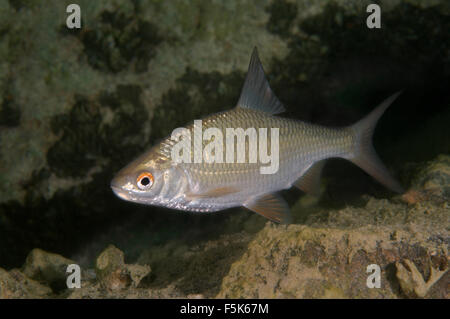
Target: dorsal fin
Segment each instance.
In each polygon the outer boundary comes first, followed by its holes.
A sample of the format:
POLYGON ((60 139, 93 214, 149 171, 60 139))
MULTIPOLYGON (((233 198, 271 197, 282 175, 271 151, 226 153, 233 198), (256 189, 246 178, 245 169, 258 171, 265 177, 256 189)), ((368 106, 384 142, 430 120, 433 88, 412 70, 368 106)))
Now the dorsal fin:
POLYGON ((252 54, 247 74, 241 93, 237 106, 237 107, 246 108, 262 111, 271 114, 277 114, 285 111, 285 108, 272 91, 267 80, 262 66, 258 56, 257 48, 255 47, 252 54))

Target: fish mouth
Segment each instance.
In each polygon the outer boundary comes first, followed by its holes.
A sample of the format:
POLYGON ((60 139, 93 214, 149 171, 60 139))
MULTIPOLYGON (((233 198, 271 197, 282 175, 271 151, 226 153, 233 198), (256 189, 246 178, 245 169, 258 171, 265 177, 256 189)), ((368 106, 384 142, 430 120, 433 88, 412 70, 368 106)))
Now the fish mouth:
POLYGON ((118 197, 124 200, 131 200, 131 198, 128 193, 121 188, 113 185, 111 185, 111 189, 112 189, 114 194, 118 197))

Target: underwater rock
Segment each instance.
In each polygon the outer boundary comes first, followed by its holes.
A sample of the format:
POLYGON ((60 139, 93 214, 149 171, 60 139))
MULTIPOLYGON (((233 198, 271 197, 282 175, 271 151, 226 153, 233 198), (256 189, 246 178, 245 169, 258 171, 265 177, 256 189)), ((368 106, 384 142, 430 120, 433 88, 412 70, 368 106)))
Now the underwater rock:
POLYGON ((450 197, 450 156, 443 154, 434 159, 434 160, 419 164, 411 164, 409 168, 409 173, 411 181, 411 187, 407 192, 402 195, 402 200, 409 204, 416 204, 428 199, 432 199, 436 201, 440 201, 444 204, 450 197))
MULTIPOLYGON (((397 298, 402 297, 397 280, 393 278, 394 265, 397 260, 407 257, 423 265, 430 257, 430 253, 412 233, 397 228, 365 226, 360 228, 344 230, 340 229, 316 228, 298 225, 292 225, 285 227, 268 224, 249 245, 249 249, 238 261, 233 264, 229 273, 223 280, 218 298, 397 298), (365 271, 370 264, 378 264, 381 270, 381 288, 369 288, 366 284, 369 274, 365 271)), ((434 298, 445 298, 449 278, 448 274, 438 282, 432 281, 426 290, 435 285, 427 297, 434 298)), ((445 256, 445 252, 440 252, 441 256, 445 256)))
POLYGON ((16 269, 14 269, 8 272, 0 267, 0 299, 12 299, 19 298, 23 299, 46 298, 50 297, 52 293, 52 289, 49 287, 39 283, 39 282, 29 278, 22 272, 16 269))
POLYGON ((153 289, 157 288, 173 286, 174 290, 184 297, 201 295, 207 298, 213 298, 219 291, 220 285, 223 277, 227 275, 231 264, 238 259, 247 249, 247 245, 251 238, 248 233, 243 232, 219 236, 217 239, 212 239, 201 242, 188 242, 181 240, 173 240, 164 244, 164 245, 144 250, 138 260, 139 263, 146 263, 152 266, 152 274, 143 284, 153 289))
MULTIPOLYGON (((424 278, 415 265, 411 260, 405 259, 402 264, 400 261, 395 263, 397 269, 396 276, 400 284, 402 291, 409 297, 418 297, 422 298, 425 297, 431 287, 445 275, 448 270, 448 268, 442 271, 438 268, 434 268, 430 263, 430 270, 429 279, 425 282, 424 278)), ((445 295, 442 297, 446 297, 445 295)))
POLYGON ((122 289, 126 287, 130 284, 130 279, 128 275, 127 277, 126 271, 123 252, 111 245, 100 254, 96 261, 96 271, 97 277, 101 283, 105 288, 113 290, 116 289, 122 289))
MULTIPOLYGON (((390 199, 381 199, 365 196, 367 202, 362 206, 350 206, 340 209, 328 209, 318 208, 303 220, 304 225, 291 225, 287 227, 268 223, 249 244, 248 249, 231 267, 230 271, 223 281, 218 298, 399 298, 410 297, 447 298, 447 286, 450 281, 448 270, 448 251, 450 240, 448 225, 450 208, 446 197, 427 196, 412 204, 404 201, 400 195, 390 199), (366 269, 370 264, 378 264, 381 269, 381 288, 370 289, 366 285, 367 276, 366 269)), ((416 172, 417 180, 429 180, 436 177, 439 188, 445 185, 447 179, 439 177, 448 171, 450 164, 446 156, 438 156, 435 160, 427 163, 424 168, 416 172)), ((305 214, 306 206, 296 205, 293 209, 293 215, 305 214)), ((413 185, 419 193, 426 191, 426 182, 413 185)))
POLYGON ((103 287, 109 290, 118 290, 126 288, 130 286, 137 287, 142 279, 149 274, 151 270, 148 265, 125 265, 123 252, 112 245, 111 245, 103 251, 98 257, 96 261, 96 272, 99 281, 103 287))
POLYGON ((76 263, 75 262, 60 255, 48 252, 35 248, 29 253, 21 270, 25 276, 42 283, 44 283, 53 288, 54 291, 60 290, 66 287, 66 282, 67 274, 66 272, 68 265, 76 263))
POLYGON ((441 154, 435 159, 426 163, 420 170, 413 180, 412 184, 418 188, 422 189, 436 195, 445 197, 450 198, 450 155, 441 154))

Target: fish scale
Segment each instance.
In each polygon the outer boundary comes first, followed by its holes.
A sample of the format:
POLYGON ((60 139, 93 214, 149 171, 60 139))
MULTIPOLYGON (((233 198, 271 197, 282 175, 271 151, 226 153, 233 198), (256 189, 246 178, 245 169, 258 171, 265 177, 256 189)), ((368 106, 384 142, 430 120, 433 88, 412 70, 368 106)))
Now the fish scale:
MULTIPOLYGON (((289 119, 274 117, 267 114, 249 109, 237 108, 219 115, 213 115, 203 119, 203 131, 211 127, 217 127, 226 137, 226 128, 257 128, 279 128, 279 140, 280 168, 277 173, 271 175, 261 174, 259 169, 261 165, 266 165, 259 163, 181 163, 179 167, 189 173, 191 185, 196 183, 200 191, 217 184, 217 176, 226 180, 221 182, 221 186, 238 186, 242 188, 248 188, 252 191, 242 191, 237 194, 231 194, 222 198, 221 202, 237 199, 241 200, 246 198, 249 194, 272 191, 283 186, 290 187, 300 176, 302 171, 315 162, 325 158, 342 156, 351 152, 353 141, 352 131, 348 129, 337 129, 323 127, 289 119)), ((208 205, 213 202, 217 202, 217 198, 202 200, 208 205)), ((193 136, 193 124, 187 127, 193 136)), ((246 139, 246 148, 247 155, 249 150, 248 139, 246 139)), ((202 147, 207 145, 210 141, 203 141, 202 147)), ((270 149, 270 139, 268 139, 268 149, 270 149)), ((225 207, 216 207, 217 211, 225 207)), ((224 150, 224 159, 227 154, 224 150)))
MULTIPOLYGON (((250 61, 249 68, 240 97, 235 108, 205 117, 202 121, 202 135, 209 128, 216 128, 224 140, 223 161, 226 159, 227 128, 256 129, 258 142, 263 136, 259 136, 259 129, 263 128, 267 129, 267 153, 271 153, 271 160, 278 159, 278 169, 270 174, 263 174, 261 168, 275 163, 262 163, 258 155, 256 163, 251 163, 249 138, 245 138, 245 163, 236 163, 237 153, 235 148, 235 161, 231 163, 207 162, 194 163, 194 153, 203 151, 214 140, 202 139, 198 146, 194 142, 196 129, 194 123, 187 126, 183 134, 179 132, 168 137, 159 144, 154 146, 120 171, 110 183, 115 194, 125 200, 150 205, 155 205, 192 212, 212 212, 234 207, 243 206, 275 222, 289 223, 290 219, 289 206, 276 192, 294 185, 303 190, 312 194, 318 194, 321 171, 326 159, 335 157, 347 159, 360 167, 385 186, 396 192, 403 192, 402 187, 390 174, 375 152, 372 143, 372 137, 377 121, 392 102, 396 99, 400 92, 393 95, 384 101, 367 116, 351 126, 340 128, 333 128, 312 124, 297 120, 274 116, 284 111, 284 107, 271 90, 255 48, 250 61), (175 146, 179 146, 181 135, 188 139, 191 163, 179 162, 172 159, 172 152, 175 146), (279 130, 278 153, 273 152, 272 147, 270 130, 275 128, 279 130)), ((219 133, 213 138, 221 138, 219 133)), ((259 156, 259 143, 256 149, 259 156)))

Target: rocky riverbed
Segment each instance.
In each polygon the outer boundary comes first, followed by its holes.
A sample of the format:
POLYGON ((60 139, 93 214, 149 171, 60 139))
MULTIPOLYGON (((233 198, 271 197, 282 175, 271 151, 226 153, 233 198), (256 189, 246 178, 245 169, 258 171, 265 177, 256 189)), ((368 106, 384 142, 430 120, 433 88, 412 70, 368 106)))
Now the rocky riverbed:
MULTIPOLYGON (((412 188, 403 195, 386 200, 365 196, 366 203, 360 207, 348 206, 339 210, 319 209, 312 213, 303 224, 279 225, 267 222, 263 228, 254 234, 244 231, 238 234, 222 236, 215 241, 206 241, 199 245, 184 245, 179 242, 169 242, 160 247, 143 252, 137 263, 127 264, 122 251, 110 244, 96 259, 95 267, 81 270, 81 288, 67 289, 67 265, 79 263, 59 255, 35 249, 29 254, 21 268, 8 271, 0 268, 0 298, 212 298, 414 298, 448 298, 449 274, 448 270, 449 226, 449 202, 445 195, 450 186, 450 156, 441 156, 422 167, 415 176, 412 188), (371 272, 367 273, 367 267, 373 264, 380 266, 380 288, 368 288, 367 279, 371 272)), ((298 202, 294 211, 296 218, 309 208, 298 202)))

